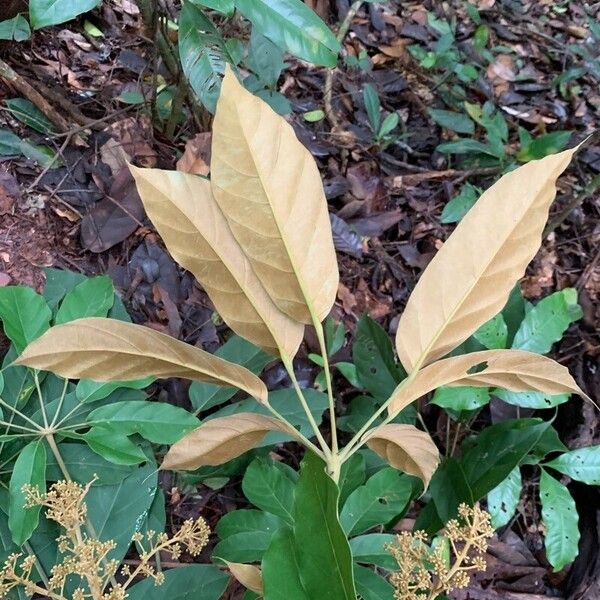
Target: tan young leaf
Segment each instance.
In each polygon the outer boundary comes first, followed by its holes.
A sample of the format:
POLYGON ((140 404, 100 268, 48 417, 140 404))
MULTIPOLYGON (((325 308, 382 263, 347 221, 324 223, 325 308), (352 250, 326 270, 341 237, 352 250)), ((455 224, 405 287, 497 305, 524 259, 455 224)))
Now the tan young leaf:
POLYGON ((298 140, 291 126, 264 102, 247 91, 229 69, 225 74, 214 122, 211 167, 211 182, 214 196, 228 221, 232 231, 266 290, 280 310, 294 319, 304 323, 311 323, 311 313, 321 321, 329 312, 335 299, 339 277, 326 201, 318 169, 310 153, 298 140))
POLYGON ((252 269, 251 265, 233 236, 225 218, 213 197, 208 180, 182 172, 130 167, 147 213, 167 246, 169 251, 178 263, 193 274, 203 286, 219 313, 232 330, 270 353, 294 356, 302 340, 304 328, 302 324, 291 319, 276 307, 252 269))
POLYGON ((551 359, 535 353, 517 350, 487 350, 443 359, 425 367, 405 383, 401 383, 393 394, 388 410, 390 414, 395 414, 415 400, 441 386, 447 385, 453 386, 498 387, 517 392, 530 391, 539 391, 549 394, 574 393, 588 399, 571 376, 567 368, 551 359), (476 372, 471 372, 476 367, 486 367, 476 372))
POLYGON ((190 432, 172 446, 166 455, 160 468, 174 470, 194 470, 202 466, 214 466, 226 463, 256 446, 268 432, 273 431, 291 432, 289 426, 274 418, 254 413, 240 413, 234 415, 219 417, 206 422, 198 428, 190 432))
POLYGON ((15 363, 38 369, 50 371, 67 378, 89 378, 98 381, 115 381, 137 379, 152 375, 159 378, 178 377, 222 385, 233 386, 245 391, 263 403, 267 403, 267 389, 263 382, 247 369, 146 327, 104 318, 84 318, 53 327, 26 348, 15 363))
POLYGON ((556 195, 555 183, 560 174, 565 170, 577 147, 536 161, 532 161, 505 175, 485 192, 456 228, 425 270, 410 297, 397 329, 396 346, 401 363, 409 373, 447 354, 502 309, 514 284, 524 274, 526 267, 538 250, 551 203, 556 195))
POLYGON ((439 451, 428 433, 422 431, 411 425, 401 424, 387 424, 374 428, 365 435, 367 446, 392 466, 404 472, 420 478, 423 482, 425 490, 428 486, 429 482, 439 463, 439 451))
POLYGON ((257 594, 262 596, 263 590, 262 574, 260 568, 254 565, 248 564, 231 562, 224 560, 228 568, 237 581, 243 585, 246 588, 257 594))

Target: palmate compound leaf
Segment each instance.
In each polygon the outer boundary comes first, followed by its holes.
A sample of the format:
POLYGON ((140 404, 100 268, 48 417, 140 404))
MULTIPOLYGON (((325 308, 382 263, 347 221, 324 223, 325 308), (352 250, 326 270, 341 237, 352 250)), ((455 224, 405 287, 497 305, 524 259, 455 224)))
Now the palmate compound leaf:
POLYGON ((308 151, 299 141, 290 125, 264 102, 251 94, 241 86, 229 68, 225 75, 214 121, 211 166, 211 183, 214 196, 229 224, 234 236, 247 256, 254 271, 278 308, 296 321, 311 323, 311 314, 321 321, 328 314, 335 299, 339 277, 326 201, 320 176, 314 160, 308 151))
POLYGON ((278 309, 253 271, 249 261, 235 239, 219 206, 214 200, 208 180, 187 173, 154 169, 140 169, 130 166, 141 198, 147 213, 173 256, 178 263, 193 274, 203 286, 221 316, 235 332, 272 354, 284 354, 290 357, 294 356, 302 340, 304 328, 302 324, 292 320, 278 309))
POLYGON ((160 468, 174 470, 194 470, 202 466, 208 465, 213 466, 223 464, 233 459, 256 446, 268 432, 277 431, 292 432, 293 428, 274 418, 254 413, 241 413, 234 415, 216 418, 205 423, 200 427, 189 433, 171 447, 166 455, 160 468))
POLYGON ((401 424, 387 424, 375 428, 366 434, 366 445, 392 466, 401 471, 420 478, 426 488, 439 463, 439 452, 430 435, 411 425, 401 424))
POLYGON ((38 369, 50 371, 67 378, 87 378, 99 381, 132 380, 152 375, 158 378, 180 377, 210 383, 233 386, 245 391, 261 402, 267 402, 267 389, 263 382, 248 370, 166 335, 142 326, 105 318, 86 318, 53 327, 27 347, 16 363, 38 369))
POLYGON ((498 387, 518 392, 535 390, 550 394, 575 393, 585 398, 589 399, 580 389, 566 368, 551 359, 534 353, 515 350, 486 350, 440 360, 421 369, 415 376, 404 381, 392 395, 388 410, 390 414, 395 414, 415 400, 435 389, 443 385, 457 386, 498 387))
POLYGON ((484 193, 459 224, 424 272, 411 295, 400 321, 396 337, 396 346, 401 363, 409 373, 447 354, 502 309, 515 282, 520 278, 539 247, 550 205, 556 194, 555 183, 560 174, 565 170, 577 148, 530 162, 505 175, 484 193))

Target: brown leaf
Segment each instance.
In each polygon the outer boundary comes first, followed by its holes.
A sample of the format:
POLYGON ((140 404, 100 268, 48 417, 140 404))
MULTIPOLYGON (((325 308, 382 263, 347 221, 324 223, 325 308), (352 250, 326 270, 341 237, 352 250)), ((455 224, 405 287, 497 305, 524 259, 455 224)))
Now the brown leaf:
POLYGON ((80 233, 82 245, 93 252, 102 252, 124 240, 140 226, 144 217, 144 210, 132 176, 126 166, 117 175, 110 190, 108 197, 95 204, 91 210, 81 221, 80 233))
POLYGON ((275 431, 289 432, 289 428, 282 422, 274 418, 254 413, 240 413, 238 414, 215 418, 206 422, 200 427, 189 433, 171 447, 159 469, 182 470, 194 470, 202 466, 214 466, 226 463, 256 446, 268 432, 275 431))
POLYGON ((53 327, 28 346, 16 362, 37 369, 51 371, 65 378, 88 378, 100 381, 113 381, 137 379, 153 375, 159 378, 180 377, 220 385, 233 386, 245 391, 263 403, 267 402, 267 391, 263 382, 248 370, 166 335, 142 326, 105 318, 86 318, 53 327))
POLYGON ((290 357, 295 355, 303 337, 304 326, 282 313, 273 302, 252 269, 249 261, 235 239, 223 214, 213 198, 208 180, 182 172, 153 169, 140 169, 130 167, 135 179, 149 217, 157 229, 175 260, 194 275, 204 287, 220 315, 235 332, 275 355, 282 353, 290 357))
POLYGON ((263 587, 262 576, 260 568, 254 565, 224 561, 232 574, 243 586, 261 596, 263 593, 263 587))
POLYGON ((279 309, 294 319, 306 323, 311 323, 311 314, 320 321, 328 314, 334 302, 339 278, 326 201, 318 169, 311 155, 299 141, 290 125, 264 102, 247 91, 229 68, 224 79, 214 122, 211 172, 213 193, 236 239, 249 260, 255 273, 279 309))
POLYGON ((528 163, 505 175, 486 191, 458 225, 446 242, 429 264, 412 293, 400 321, 396 337, 396 346, 400 360, 408 373, 445 355, 466 339, 479 327, 502 309, 515 282, 520 278, 539 247, 543 228, 547 218, 550 205, 556 194, 555 184, 558 177, 568 165, 577 148, 528 163))
POLYGON ((176 167, 178 171, 197 175, 206 176, 210 173, 211 145, 212 139, 212 133, 208 132, 203 132, 196 135, 186 142, 185 150, 183 155, 177 162, 176 167))
POLYGON ((538 354, 516 350, 488 350, 442 359, 422 369, 413 377, 400 384, 393 394, 388 410, 390 414, 395 414, 412 402, 438 387, 446 385, 455 386, 498 387, 517 392, 528 391, 539 391, 549 394, 574 393, 589 399, 581 390, 566 368, 551 359, 538 354), (473 368, 479 366, 486 367, 477 372, 472 372, 473 368))
POLYGON ((401 424, 387 424, 373 429, 365 435, 367 446, 392 466, 404 472, 420 478, 423 482, 425 490, 427 489, 429 482, 439 463, 439 451, 428 433, 422 431, 411 425, 401 424))

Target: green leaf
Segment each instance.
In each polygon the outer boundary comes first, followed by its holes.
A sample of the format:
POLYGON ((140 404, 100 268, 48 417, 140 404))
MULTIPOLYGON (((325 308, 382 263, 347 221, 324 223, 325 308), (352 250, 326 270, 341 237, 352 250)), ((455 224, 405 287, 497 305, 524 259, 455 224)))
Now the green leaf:
POLYGON ((13 98, 4 101, 8 109, 14 117, 33 129, 43 134, 48 134, 54 132, 55 128, 53 124, 31 101, 24 98, 13 98))
MULTIPOLYGON (((299 403, 295 391, 291 388, 284 388, 269 393, 269 404, 305 436, 312 437, 314 433, 305 412, 299 403)), ((271 414, 263 405, 257 403, 254 398, 248 398, 239 402, 228 405, 206 417, 203 422, 219 417, 233 415, 242 412, 250 412, 267 415, 271 414)), ((322 415, 328 407, 327 395, 314 389, 307 389, 303 391, 313 417, 318 424, 322 422, 322 415)), ((285 433, 270 432, 255 447, 262 447, 292 440, 291 436, 285 433)))
POLYGON ((357 535, 377 525, 386 525, 402 516, 412 498, 417 492, 415 478, 403 474, 391 467, 386 467, 368 479, 366 483, 353 491, 349 496, 340 513, 340 522, 343 529, 348 535, 357 535))
POLYGON ((216 545, 212 553, 213 560, 220 559, 227 560, 231 562, 250 563, 260 561, 267 550, 273 536, 273 532, 258 531, 250 531, 237 533, 225 538, 216 545))
POLYGON ((339 505, 343 507, 349 495, 357 488, 365 483, 366 477, 366 468, 365 459, 363 455, 357 453, 352 455, 349 459, 342 464, 338 484, 340 491, 339 505))
POLYGON ((512 348, 516 349, 545 354, 551 350, 553 344, 561 339, 564 333, 571 323, 581 318, 584 314, 577 302, 577 291, 573 288, 566 288, 543 299, 527 313, 514 337, 512 348))
POLYGON ((362 386, 377 398, 383 400, 387 399, 398 384, 406 375, 396 363, 392 345, 389 334, 375 321, 365 314, 359 321, 352 349, 353 361, 356 366, 357 376, 362 386))
POLYGON ((438 468, 431 480, 428 490, 432 498, 432 502, 420 513, 414 526, 414 530, 423 529, 430 534, 434 533, 449 520, 457 516, 458 512, 458 506, 463 502, 472 506, 476 499, 461 463, 450 456, 438 468), (431 506, 432 516, 428 514, 427 509, 431 506))
POLYGON ((40 336, 49 328, 51 315, 50 309, 43 298, 31 288, 23 286, 8 286, 0 288, 0 316, 6 336, 13 342, 19 355, 26 346, 40 336))
MULTIPOLYGON (((98 480, 95 485, 115 485, 122 481, 136 469, 119 465, 109 462, 94 452, 86 445, 79 443, 62 443, 58 444, 60 454, 67 469, 73 480, 83 485, 87 484, 96 476, 98 480)), ((46 479, 52 482, 62 480, 64 476, 54 456, 50 454, 47 459, 46 479)))
POLYGON ((378 139, 382 139, 389 134, 398 126, 400 118, 398 112, 392 112, 385 117, 377 134, 378 139))
POLYGON ((257 76, 262 87, 275 87, 285 65, 282 51, 270 40, 253 29, 251 34, 246 64, 257 76))
POLYGON ((375 135, 377 135, 380 129, 381 119, 380 113, 381 107, 379 96, 373 85, 366 83, 363 88, 363 100, 369 121, 372 130, 375 135))
POLYGON ((229 574, 212 565, 195 564, 164 571, 165 579, 161 586, 156 586, 152 578, 145 579, 128 589, 128 600, 190 600, 218 600, 224 594, 230 579, 229 574))
POLYGON ((43 293, 43 296, 52 310, 56 308, 65 295, 76 286, 86 280, 85 276, 77 272, 53 268, 46 268, 44 271, 46 282, 43 293))
POLYGON ((29 39, 31 35, 31 31, 28 22, 21 14, 14 16, 14 18, 0 22, 0 39, 5 40, 12 40, 19 42, 29 39))
POLYGON ((26 445, 20 453, 14 465, 9 486, 10 503, 8 524, 15 544, 21 545, 29 539, 39 523, 40 506, 25 508, 26 498, 22 488, 26 485, 37 487, 41 494, 45 491, 46 453, 44 442, 40 440, 35 440, 26 445))
POLYGON ((224 515, 219 521, 216 527, 216 532, 221 540, 240 533, 258 533, 263 532, 271 535, 278 529, 284 525, 284 521, 275 515, 262 511, 250 509, 243 509, 233 511, 224 515))
MULTIPOLYGON (((258 375, 268 363, 274 360, 268 354, 256 346, 239 336, 233 336, 215 352, 216 356, 243 366, 254 373, 258 375)), ((224 403, 236 394, 238 390, 236 388, 198 382, 192 382, 189 391, 190 402, 197 413, 214 407, 224 403)))
POLYGON ((99 539, 104 540, 114 540, 118 546, 108 554, 108 559, 114 559, 120 562, 131 544, 132 536, 144 523, 156 494, 158 470, 154 460, 149 460, 145 465, 132 470, 130 474, 115 485, 93 485, 86 496, 86 502, 88 509, 88 517, 99 539))
POLYGON ((479 190, 470 184, 466 183, 461 189, 458 195, 453 198, 445 205, 440 218, 440 223, 445 224, 456 223, 460 221, 473 206, 476 202, 479 196, 479 190))
POLYGON ((392 534, 372 533, 352 538, 349 542, 354 561, 356 562, 375 565, 390 571, 397 569, 398 565, 391 553, 387 550, 387 546, 396 540, 396 536, 392 534))
POLYGON ((473 335, 477 341, 479 341, 486 349, 502 349, 506 348, 508 333, 508 329, 502 313, 500 313, 482 325, 473 335))
POLYGON ((183 70, 192 88, 202 103, 210 112, 214 113, 221 86, 221 76, 224 72, 225 62, 231 62, 224 40, 209 18, 204 15, 201 10, 189 2, 185 2, 180 15, 179 24, 179 52, 183 70))
POLYGON ((55 324, 60 324, 69 322, 80 318, 91 317, 106 317, 113 305, 115 292, 111 278, 107 276, 100 276, 87 279, 70 290, 65 296, 61 303, 55 319, 55 324))
POLYGON ((352 558, 348 542, 337 518, 338 491, 337 486, 325 471, 325 463, 308 451, 303 459, 293 507, 293 536, 287 528, 282 528, 273 538, 279 552, 275 553, 270 546, 263 559, 263 579, 265 600, 284 598, 283 593, 288 592, 287 598, 317 598, 324 600, 355 600, 352 558), (300 581, 288 578, 295 562, 300 581), (285 552, 281 545, 287 546, 285 552))
POLYGON ((496 529, 504 526, 510 521, 516 510, 519 502, 522 488, 522 482, 520 469, 517 465, 511 472, 506 479, 488 493, 487 502, 487 509, 492 518, 492 526, 496 529))
POLYGON ((300 570, 297 547, 295 543, 294 533, 291 527, 283 527, 274 534, 262 561, 262 572, 264 596, 264 600, 308 600, 312 600, 305 588, 300 578, 300 570))
POLYGON ((314 64, 334 68, 337 64, 337 55, 341 47, 335 36, 321 19, 301 0, 235 0, 235 5, 242 15, 252 22, 253 26, 263 35, 268 38, 283 50, 314 64))
POLYGON ((242 482, 242 488, 245 496, 251 503, 263 510, 279 517, 289 524, 293 524, 293 511, 294 493, 297 476, 295 472, 287 466, 269 459, 257 458, 248 466, 242 482))
POLYGON ((551 476, 544 470, 542 470, 540 482, 540 497, 542 505, 542 520, 544 524, 546 555, 554 570, 558 571, 571 562, 577 557, 580 534, 578 527, 578 515, 575 502, 567 488, 551 476))
POLYGON ((570 396, 569 394, 548 395, 542 392, 535 391, 527 392, 513 392, 508 390, 498 389, 493 391, 493 395, 510 404, 524 408, 543 409, 551 408, 561 404, 567 402, 570 396))
POLYGON ((544 465, 567 475, 573 479, 591 485, 600 485, 600 446, 589 446, 591 447, 580 448, 560 455, 560 456, 544 465))
POLYGON ((133 465, 145 462, 147 458, 142 450, 127 437, 114 429, 95 426, 82 436, 91 449, 99 455, 109 461, 121 465, 133 465))
POLYGON ((450 409, 457 412, 477 410, 489 403, 490 399, 489 389, 485 388, 477 388, 470 386, 457 386, 453 387, 443 386, 436 389, 432 399, 431 403, 446 409, 450 409))
POLYGON ((2 129, 0 132, 0 155, 10 155, 17 154, 17 155, 21 153, 20 147, 21 139, 9 130, 2 129))
POLYGON ((71 0, 30 0, 29 5, 30 21, 34 29, 39 29, 46 26, 63 23, 91 10, 100 4, 101 0, 78 0, 76 3, 71 0))
POLYGON ((459 133, 473 135, 475 128, 474 122, 470 119, 468 115, 464 113, 438 109, 430 109, 428 111, 430 116, 433 120, 435 122, 446 129, 459 133))
POLYGON ((443 143, 438 145, 436 149, 437 151, 448 154, 486 154, 497 158, 497 155, 489 144, 485 144, 473 139, 465 138, 443 143))
POLYGON ((90 424, 100 425, 104 428, 126 435, 137 433, 149 441, 158 444, 172 444, 178 441, 187 433, 199 427, 200 423, 194 416, 183 409, 166 403, 143 401, 122 401, 103 406, 91 412, 87 419, 90 424))
POLYGON ((475 437, 470 447, 464 453, 460 461, 467 479, 473 491, 473 498, 476 502, 507 477, 510 473, 527 455, 538 442, 549 427, 550 423, 535 419, 515 419, 493 425, 485 429, 475 437))
POLYGON ((232 14, 234 10, 234 0, 191 0, 193 4, 203 6, 217 11, 223 14, 228 15, 232 14))
POLYGON ((572 133, 571 131, 556 131, 539 136, 534 139, 525 147, 521 149, 517 155, 517 159, 523 162, 540 159, 551 154, 555 154, 565 148, 568 143, 572 133))
POLYGON ((83 403, 92 403, 106 398, 112 394, 115 390, 126 389, 140 390, 145 388, 152 384, 155 378, 151 376, 143 379, 123 381, 99 382, 87 379, 82 379, 77 383, 76 390, 76 397, 83 403))
POLYGON ((511 291, 506 304, 502 311, 503 318, 507 326, 507 344, 513 345, 512 344, 515 335, 525 315, 525 301, 518 283, 511 291))
POLYGON ((380 575, 371 569, 360 565, 355 565, 354 570, 355 582, 357 590, 362 600, 394 600, 394 588, 380 575))

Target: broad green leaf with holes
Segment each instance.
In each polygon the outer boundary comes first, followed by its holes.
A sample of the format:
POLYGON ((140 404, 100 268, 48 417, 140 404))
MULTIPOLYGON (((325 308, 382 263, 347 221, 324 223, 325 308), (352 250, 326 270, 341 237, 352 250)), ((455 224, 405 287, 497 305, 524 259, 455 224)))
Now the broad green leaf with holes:
POLYGON ((579 519, 575 502, 568 489, 544 470, 542 470, 539 490, 542 507, 542 520, 544 524, 546 556, 556 572, 560 570, 575 559, 578 553, 578 544, 580 536, 578 525, 579 519))
POLYGON ((516 510, 521 495, 522 483, 520 469, 517 465, 511 472, 505 480, 488 493, 487 509, 492 518, 492 526, 497 529, 505 525, 510 521, 516 510))
POLYGON ((545 354, 551 350, 553 344, 561 339, 564 333, 571 323, 580 319, 583 314, 581 308, 577 302, 577 291, 573 288, 569 288, 554 293, 539 302, 527 313, 514 337, 512 348, 516 349, 545 354))
POLYGON ((550 467, 578 481, 591 485, 600 485, 600 446, 590 446, 563 453, 558 457, 545 464, 545 466, 550 467))

